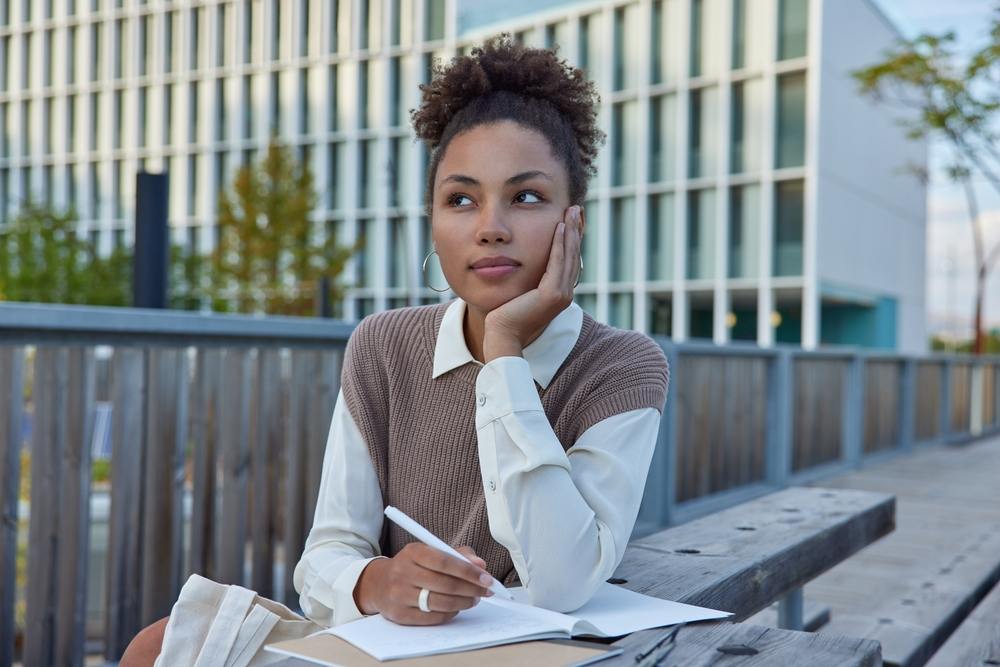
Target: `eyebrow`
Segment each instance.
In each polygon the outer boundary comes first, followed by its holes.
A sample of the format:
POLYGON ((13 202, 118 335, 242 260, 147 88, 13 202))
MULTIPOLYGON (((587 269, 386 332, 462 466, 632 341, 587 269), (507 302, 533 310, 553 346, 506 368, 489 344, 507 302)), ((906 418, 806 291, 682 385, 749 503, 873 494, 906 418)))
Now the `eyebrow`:
MULTIPOLYGON (((552 179, 547 173, 537 170, 533 170, 517 174, 507 179, 505 185, 520 183, 539 176, 552 181, 552 179)), ((452 181, 470 185, 480 185, 479 181, 469 176, 460 174, 452 174, 443 179, 441 183, 442 185, 448 182, 452 181)))

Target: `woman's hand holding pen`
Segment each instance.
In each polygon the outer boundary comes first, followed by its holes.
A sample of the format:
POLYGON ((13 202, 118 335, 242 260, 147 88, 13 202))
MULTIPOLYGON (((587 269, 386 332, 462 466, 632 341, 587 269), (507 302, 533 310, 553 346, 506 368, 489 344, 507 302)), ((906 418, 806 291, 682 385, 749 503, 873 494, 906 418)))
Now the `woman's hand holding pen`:
POLYGON ((471 547, 463 546, 456 549, 471 559, 472 565, 424 544, 415 542, 406 545, 393 558, 382 558, 371 561, 359 577, 354 593, 356 605, 365 614, 380 613, 389 620, 403 625, 435 625, 448 621, 461 611, 476 605, 481 597, 493 595, 487 588, 493 579, 486 571, 486 563, 476 555, 471 547), (427 602, 430 612, 424 612, 417 607, 421 588, 426 588, 430 591, 427 602))
POLYGON ((532 340, 561 312, 572 302, 575 284, 580 270, 580 251, 584 223, 580 205, 574 205, 567 208, 562 221, 556 226, 547 266, 538 286, 492 310, 486 315, 483 348, 484 359, 486 363, 500 356, 520 356, 524 347, 532 340))

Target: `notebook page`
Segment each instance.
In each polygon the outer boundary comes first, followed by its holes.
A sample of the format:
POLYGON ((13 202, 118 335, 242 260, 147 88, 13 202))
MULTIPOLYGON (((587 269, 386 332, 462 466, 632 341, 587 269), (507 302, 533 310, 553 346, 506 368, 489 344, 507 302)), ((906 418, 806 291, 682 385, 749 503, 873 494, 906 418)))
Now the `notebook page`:
POLYGON ((574 636, 583 634, 604 637, 615 637, 646 629, 702 620, 726 618, 730 613, 661 599, 645 595, 605 582, 585 605, 570 613, 578 622, 573 629, 574 636))
POLYGON ((378 614, 330 628, 326 632, 345 640, 379 660, 421 656, 533 639, 568 637, 569 633, 556 624, 542 622, 538 614, 526 614, 516 606, 499 606, 481 601, 478 605, 462 612, 445 624, 430 626, 412 626, 395 624, 378 614))

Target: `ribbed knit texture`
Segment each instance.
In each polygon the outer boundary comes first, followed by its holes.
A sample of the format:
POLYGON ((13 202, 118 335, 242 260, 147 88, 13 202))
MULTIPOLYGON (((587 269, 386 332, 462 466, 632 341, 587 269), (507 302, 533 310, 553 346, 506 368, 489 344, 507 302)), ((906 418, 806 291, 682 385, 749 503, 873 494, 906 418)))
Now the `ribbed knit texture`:
MULTIPOLYGON (((519 581, 507 549, 493 539, 489 529, 483 485, 480 473, 475 418, 475 386, 480 367, 471 362, 432 379, 434 353, 438 332, 448 303, 383 311, 364 318, 352 333, 346 348, 342 376, 342 387, 346 403, 368 446, 381 489, 384 504, 397 507, 453 546, 469 545, 486 561, 490 574, 510 586, 519 581)), ((547 419, 565 450, 590 427, 609 416, 649 406, 663 412, 669 377, 666 358, 658 345, 645 334, 601 324, 584 312, 581 330, 575 346, 544 391, 536 384, 547 419)), ((382 554, 391 557, 414 538, 386 519, 380 541, 382 554)))

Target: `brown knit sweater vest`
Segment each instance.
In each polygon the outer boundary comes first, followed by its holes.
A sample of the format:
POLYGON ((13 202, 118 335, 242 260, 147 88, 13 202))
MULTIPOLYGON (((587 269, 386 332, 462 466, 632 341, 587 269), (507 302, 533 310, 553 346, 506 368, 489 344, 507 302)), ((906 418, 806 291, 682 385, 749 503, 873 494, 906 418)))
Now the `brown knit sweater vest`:
MULTIPOLYGON (((491 537, 480 471, 475 416, 475 384, 480 367, 471 362, 432 379, 434 352, 441 322, 449 303, 381 311, 363 319, 352 333, 346 348, 342 376, 342 387, 347 406, 367 444, 380 485, 384 504, 399 508, 452 546, 470 545, 487 563, 489 573, 509 586, 519 581, 507 549, 491 537)), ((668 366, 661 348, 645 334, 601 324, 585 313, 578 341, 545 390, 535 384, 547 417, 564 449, 568 449, 584 431, 607 417, 648 406, 663 412, 668 383, 668 366)), ((380 542, 381 554, 391 557, 414 538, 390 521, 384 521, 380 542)))

